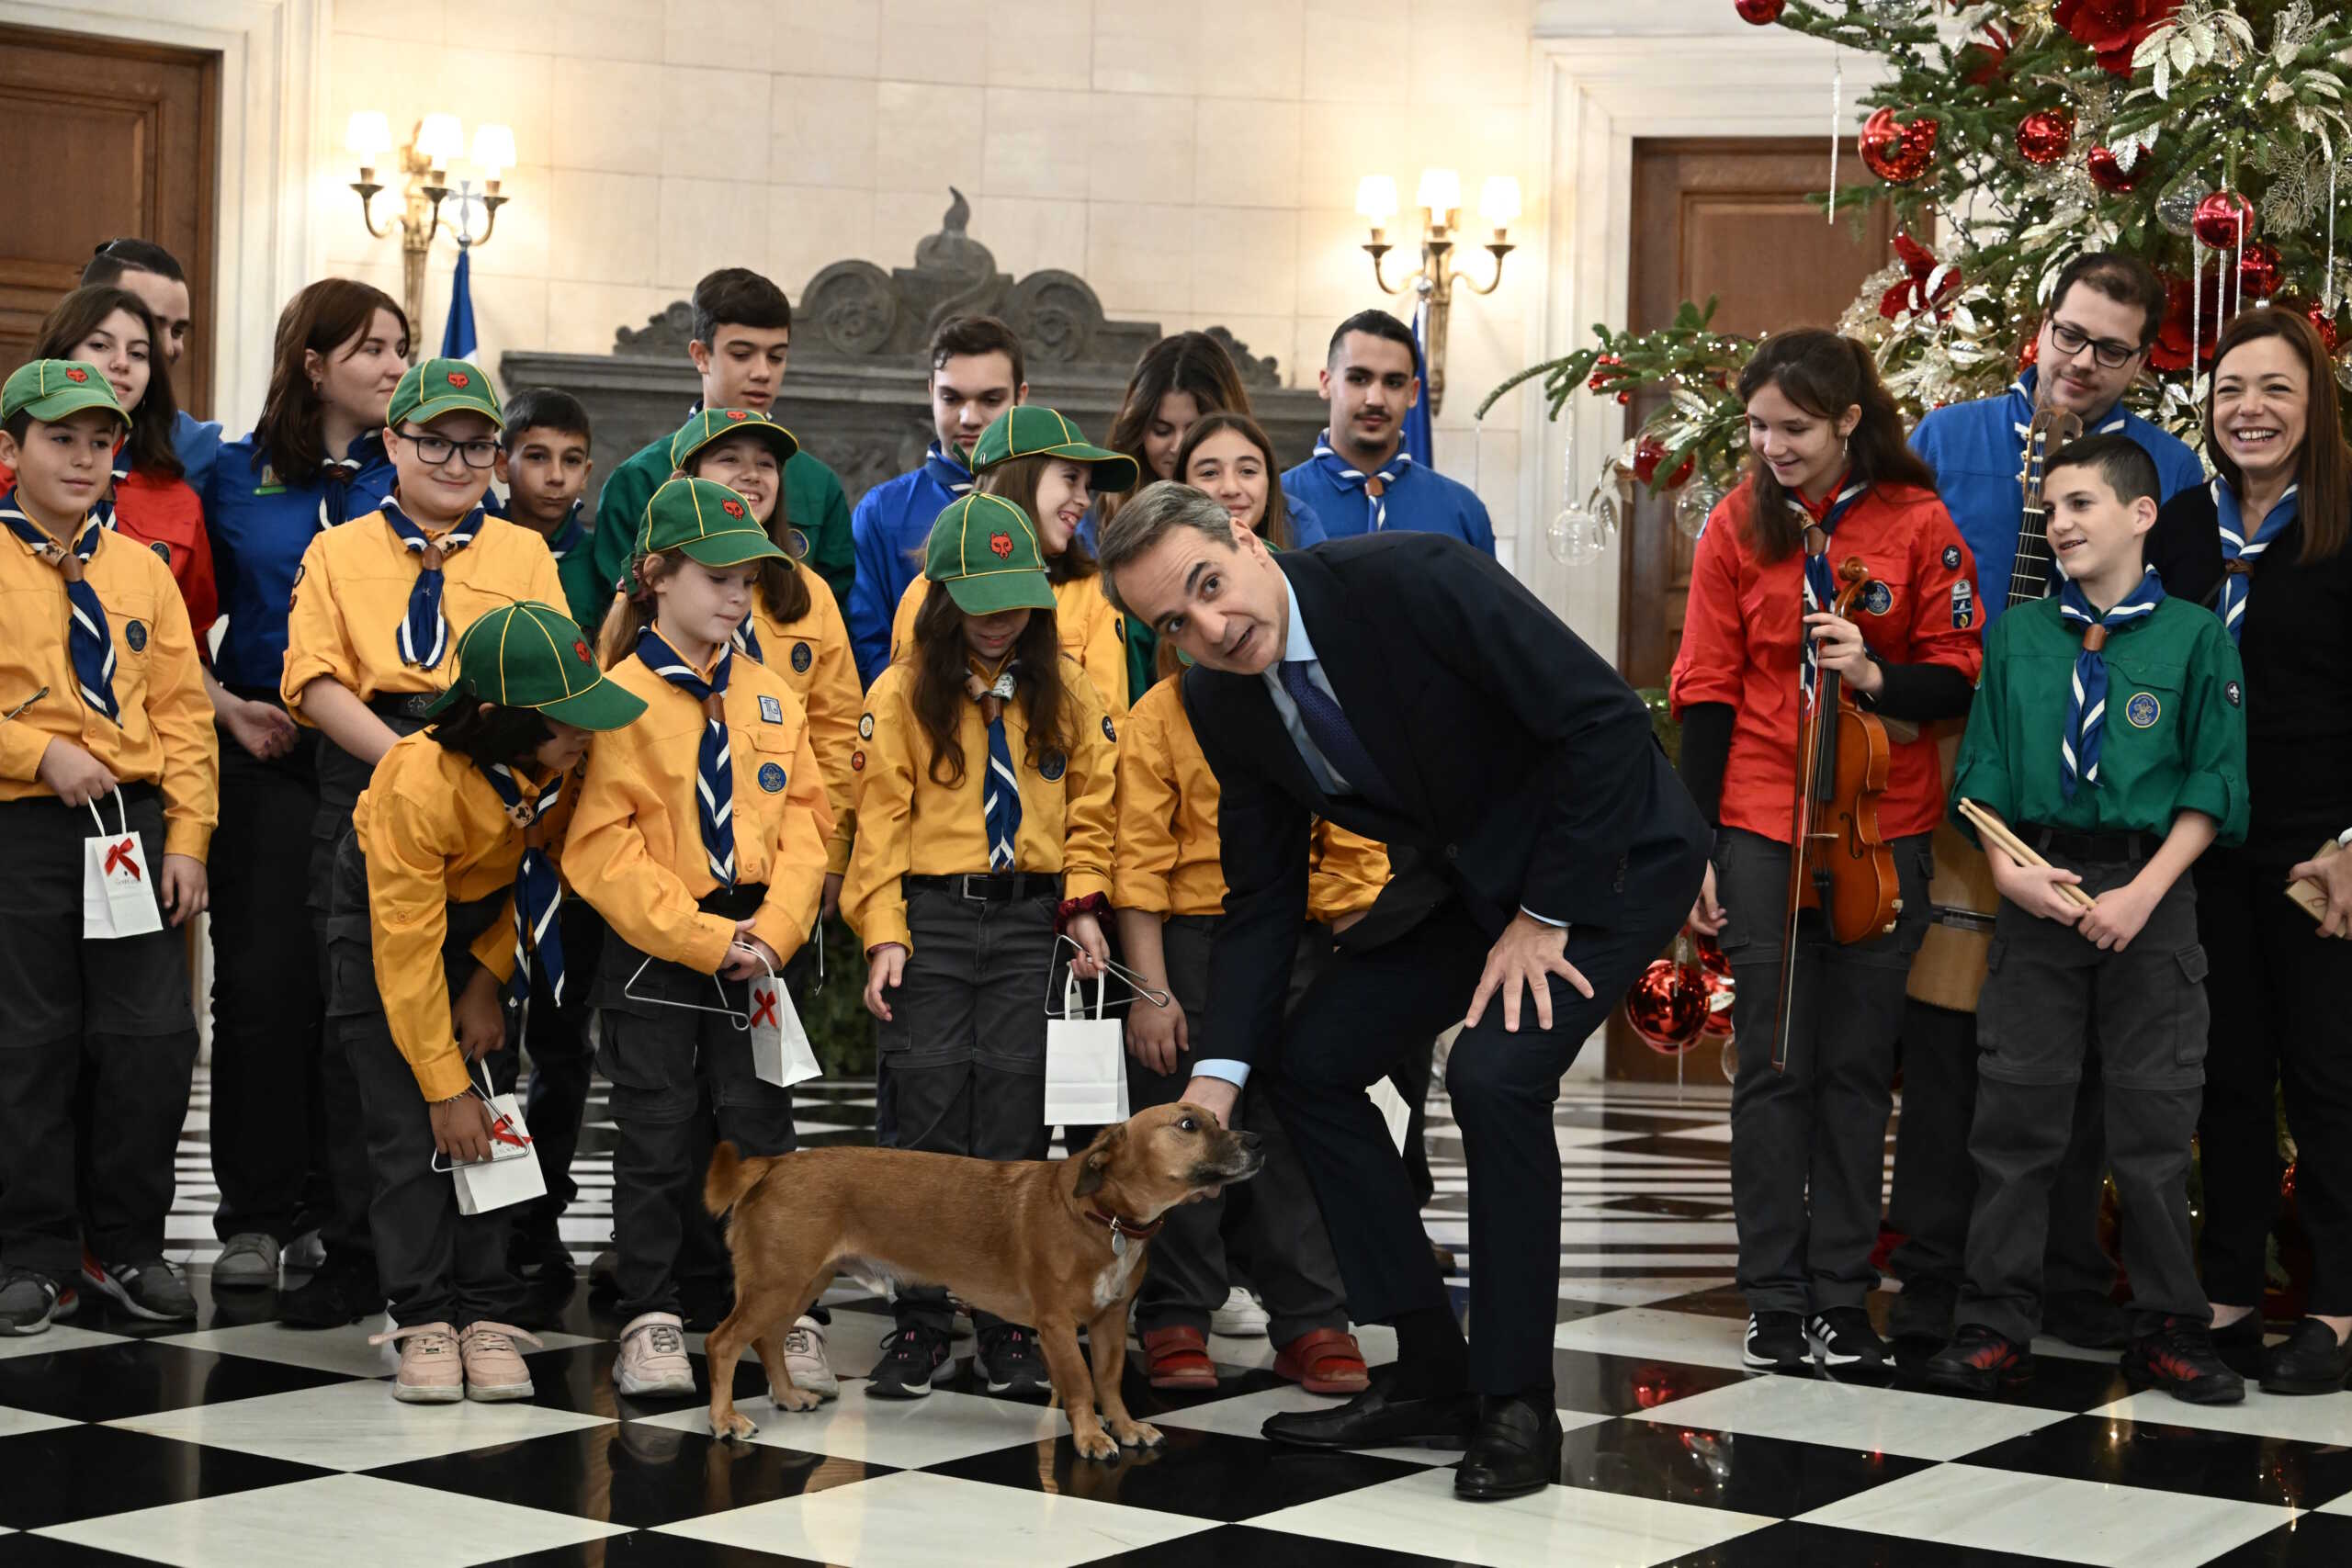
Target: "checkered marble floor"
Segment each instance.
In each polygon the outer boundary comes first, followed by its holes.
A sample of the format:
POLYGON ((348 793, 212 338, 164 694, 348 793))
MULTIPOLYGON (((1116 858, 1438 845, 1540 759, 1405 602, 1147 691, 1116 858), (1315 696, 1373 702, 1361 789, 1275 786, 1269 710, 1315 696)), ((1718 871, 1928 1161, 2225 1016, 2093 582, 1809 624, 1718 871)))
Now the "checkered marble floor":
MULTIPOLYGON (((419 1568, 489 1563, 753 1568, 785 1564, 1352 1568, 1581 1564, 1932 1568, 2059 1562, 2151 1568, 2339 1568, 2352 1561, 2352 1393, 2201 1411, 2126 1387, 2113 1359, 2044 1344, 2040 1378, 2022 1397, 1998 1402, 1948 1398, 1910 1386, 1754 1376, 1740 1371, 1724 1089, 1571 1084, 1556 1110, 1566 1206, 1555 1362, 1566 1447, 1558 1483, 1528 1499, 1477 1507, 1453 1501, 1445 1452, 1316 1453, 1282 1450, 1256 1435, 1266 1414, 1316 1404, 1272 1376, 1265 1341, 1216 1339, 1220 1387, 1199 1396, 1158 1396, 1132 1379, 1128 1403, 1168 1432, 1165 1449, 1100 1466, 1076 1458, 1059 1413, 977 1392, 962 1375, 913 1404, 866 1401, 862 1379, 888 1325, 876 1302, 837 1291, 831 1346, 844 1393, 818 1415, 773 1412, 753 1361, 734 1375, 758 1438, 731 1448, 707 1436, 700 1400, 617 1401, 608 1382, 616 1323, 578 1288, 531 1364, 538 1397, 519 1406, 402 1407, 388 1397, 389 1359, 365 1343, 372 1323, 324 1333, 281 1327, 272 1294, 213 1296, 205 1086, 189 1118, 174 1229, 204 1309, 197 1328, 137 1324, 86 1303, 80 1317, 39 1337, 0 1340, 0 1565, 141 1563, 419 1568)), ((610 1127, 592 1104, 570 1239, 585 1263, 609 1232, 610 1127)), ((1465 1203, 1459 1137, 1441 1101, 1431 1107, 1432 1234, 1462 1248, 1465 1203)), ((858 1143, 871 1135, 872 1086, 819 1085, 803 1094, 806 1141, 858 1143)), ((1376 1327, 1363 1337, 1375 1364, 1394 1352, 1376 1327)))

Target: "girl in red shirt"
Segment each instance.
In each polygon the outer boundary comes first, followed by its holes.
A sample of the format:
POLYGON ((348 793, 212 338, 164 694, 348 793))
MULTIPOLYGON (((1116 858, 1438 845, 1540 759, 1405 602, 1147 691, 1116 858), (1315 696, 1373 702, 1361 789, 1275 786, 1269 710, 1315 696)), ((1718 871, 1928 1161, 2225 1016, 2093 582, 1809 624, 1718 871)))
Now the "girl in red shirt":
POLYGON ((1715 852, 1690 923, 1718 937, 1738 981, 1734 1016, 1738 1058, 1732 1113, 1732 1177, 1740 1243, 1739 1282, 1751 1308, 1745 1358, 1751 1368, 1795 1371, 1819 1351, 1829 1367, 1887 1367, 1890 1358, 1861 1304, 1877 1281, 1872 1267, 1894 1062, 1908 967, 1928 923, 1931 831, 1945 805, 1935 740, 1919 725, 1965 715, 1981 660, 1973 559, 1935 491, 1932 472, 1905 445, 1901 419, 1865 346, 1822 330, 1770 337, 1741 374, 1752 456, 1746 477, 1713 513, 1698 544, 1670 702, 1683 727, 1681 774, 1717 829, 1715 852), (1819 674, 1833 671, 1863 707, 1888 721, 1893 766, 1877 816, 1894 851, 1904 908, 1893 932, 1841 946, 1811 912, 1803 917, 1786 1070, 1772 1067, 1800 717, 1819 674), (1836 568, 1859 556, 1871 577, 1850 621, 1829 611, 1836 568))

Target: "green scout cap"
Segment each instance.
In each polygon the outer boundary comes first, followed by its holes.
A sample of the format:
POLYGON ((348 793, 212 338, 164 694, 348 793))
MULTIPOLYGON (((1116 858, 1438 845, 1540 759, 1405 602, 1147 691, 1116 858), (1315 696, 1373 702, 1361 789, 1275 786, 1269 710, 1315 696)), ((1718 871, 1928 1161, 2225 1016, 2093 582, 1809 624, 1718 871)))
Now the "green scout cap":
POLYGON ((111 387, 96 367, 81 362, 45 358, 29 362, 9 375, 0 391, 0 419, 13 418, 21 410, 43 423, 57 422, 74 412, 92 408, 108 411, 128 426, 130 415, 121 408, 111 387))
POLYGON ((673 479, 661 485, 650 499, 639 531, 637 555, 677 550, 706 567, 724 568, 763 558, 788 558, 786 552, 773 543, 741 496, 723 484, 698 479, 673 479))
POLYGON ((970 454, 970 468, 978 475, 1004 462, 1026 457, 1051 456, 1091 466, 1094 489, 1117 493, 1133 490, 1139 477, 1138 464, 1129 457, 1089 443, 1078 426, 1053 410, 1033 405, 1016 405, 989 424, 979 436, 970 454))
POLYGON ((550 719, 594 731, 615 730, 634 721, 645 709, 645 702, 603 675, 585 635, 564 613, 541 603, 526 601, 492 610, 470 624, 458 640, 457 680, 428 709, 427 717, 437 717, 469 701, 536 709, 550 719))
POLYGON ((974 492, 952 502, 936 518, 927 546, 924 576, 945 585, 957 606, 968 615, 983 615, 1021 608, 1053 609, 1056 603, 1032 522, 1025 510, 1002 498, 974 492))
POLYGON ((788 462, 800 449, 794 434, 761 411, 742 409, 701 410, 688 419, 673 438, 668 453, 673 469, 684 470, 692 457, 705 447, 730 434, 749 433, 761 436, 775 449, 779 466, 788 462))
POLYGON ((387 414, 387 424, 396 426, 406 420, 424 424, 447 414, 466 410, 487 415, 494 428, 504 428, 502 406, 487 375, 469 361, 436 356, 412 367, 402 374, 391 397, 387 414))

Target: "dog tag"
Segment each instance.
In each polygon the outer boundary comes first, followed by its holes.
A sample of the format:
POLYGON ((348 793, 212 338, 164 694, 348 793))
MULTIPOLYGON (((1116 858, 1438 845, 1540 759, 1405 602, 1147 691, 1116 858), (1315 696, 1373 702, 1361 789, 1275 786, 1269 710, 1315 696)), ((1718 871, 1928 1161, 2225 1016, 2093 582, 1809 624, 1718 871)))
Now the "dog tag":
POLYGON ((1115 1258, 1123 1258, 1126 1250, 1126 1236, 1114 1227, 1111 1234, 1111 1244, 1115 1258))

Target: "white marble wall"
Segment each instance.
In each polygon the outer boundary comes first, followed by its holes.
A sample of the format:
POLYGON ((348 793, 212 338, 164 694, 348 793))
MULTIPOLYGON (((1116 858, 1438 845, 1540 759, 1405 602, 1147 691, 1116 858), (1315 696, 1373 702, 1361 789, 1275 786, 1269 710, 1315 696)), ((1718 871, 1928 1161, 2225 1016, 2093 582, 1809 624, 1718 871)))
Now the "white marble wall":
MULTIPOLYGON (((1516 235, 1528 243, 1493 298, 1457 297, 1438 460, 1489 494, 1500 532, 1514 524, 1517 429, 1473 433, 1469 415, 1487 388, 1523 360, 1546 200, 1530 160, 1531 0, 996 0, 985 6, 913 0, 375 0, 335 7, 324 97, 332 141, 354 107, 383 108, 401 132, 429 108, 513 125, 519 158, 495 241, 476 255, 475 303, 486 355, 525 345, 597 353, 717 265, 761 265, 795 295, 819 267, 846 256, 900 265, 939 220, 952 183, 973 200, 973 231, 1012 272, 1055 265, 1085 275, 1114 313, 1178 328, 1222 323, 1306 385, 1337 319, 1382 299, 1374 288, 1352 200, 1360 174, 1390 172, 1408 197, 1424 164, 1458 167, 1470 201, 1486 174, 1519 175, 1528 209, 1516 235)), ((398 288, 397 241, 369 241, 334 162, 316 192, 330 266, 398 288)), ((423 336, 438 340, 453 252, 435 254, 423 336)))

